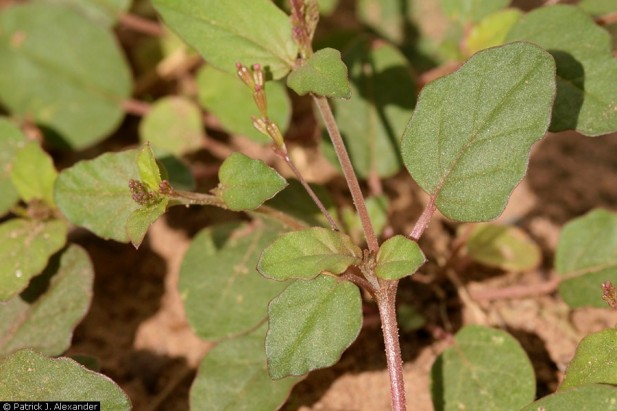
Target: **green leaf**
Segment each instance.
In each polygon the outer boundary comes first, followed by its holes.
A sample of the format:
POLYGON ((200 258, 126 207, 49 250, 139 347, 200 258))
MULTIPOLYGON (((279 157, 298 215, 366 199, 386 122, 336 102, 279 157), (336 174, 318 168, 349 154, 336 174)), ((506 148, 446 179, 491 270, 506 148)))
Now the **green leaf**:
POLYGON ((289 72, 297 56, 297 47, 291 36, 292 30, 289 18, 269 0, 228 0, 224 1, 216 0, 152 0, 153 4, 167 25, 205 58, 207 62, 219 69, 234 74, 236 70, 235 64, 239 62, 246 65, 259 64, 276 79, 283 77, 289 72))
POLYGON ((561 392, 547 396, 525 407, 520 411, 538 411, 543 409, 547 411, 617 411, 617 388, 606 385, 593 384, 574 388, 561 392))
POLYGON ((468 238, 466 246, 467 254, 471 259, 487 266, 513 271, 526 271, 535 268, 540 264, 541 258, 541 251, 538 245, 522 230, 516 227, 493 224, 477 224, 472 228, 468 238))
POLYGON ((495 13, 488 15, 477 24, 473 26, 466 41, 466 50, 468 55, 472 55, 481 50, 504 44, 509 31, 518 21, 524 14, 518 9, 512 8, 499 11, 495 13))
POLYGON ((598 209, 571 221, 563 227, 556 251, 555 266, 557 273, 563 278, 559 287, 559 293, 566 303, 574 308, 585 306, 606 307, 606 303, 602 299, 602 283, 609 280, 617 285, 617 214, 602 209, 598 209))
MULTIPOLYGON (((282 211, 306 223, 311 226, 318 226, 329 227, 329 224, 319 209, 309 196, 305 189, 299 181, 294 179, 289 179, 287 187, 265 204, 282 211)), ((311 187, 322 203, 331 215, 336 215, 336 207, 328 190, 322 185, 315 185, 311 184, 311 187)))
POLYGON ((412 23, 413 0, 359 0, 357 6, 358 19, 384 37, 394 43, 400 44, 404 42, 409 34, 406 31, 412 23))
POLYGON ((361 178, 367 178, 373 171, 381 177, 390 177, 400 170, 401 164, 399 149, 399 140, 415 103, 415 82, 405 58, 395 47, 382 42, 361 41, 344 54, 344 60, 348 67, 352 93, 351 99, 333 101, 336 119, 347 147, 355 170, 361 178))
POLYGON ((23 292, 0 305, 0 356, 7 355, 22 348, 30 347, 48 355, 60 355, 70 347, 74 329, 88 311, 92 297, 92 290, 94 273, 92 265, 86 252, 78 245, 71 245, 60 254, 56 254, 42 274, 34 278, 23 292))
POLYGON ((617 11, 617 0, 582 0, 576 5, 587 13, 593 16, 600 16, 611 13, 617 11))
POLYGON ((526 15, 513 27, 508 36, 508 41, 519 40, 530 41, 550 51, 557 63, 557 91, 552 116, 551 131, 560 131, 574 129, 587 136, 597 136, 617 130, 617 61, 611 54, 611 40, 607 31, 597 26, 591 17, 575 6, 557 5, 550 7, 542 7, 526 15))
POLYGON ((597 383, 617 385, 617 329, 611 328, 593 334, 587 335, 579 344, 576 350, 574 357, 568 366, 564 379, 559 388, 560 391, 574 387, 597 383))
POLYGON ((16 401, 91 401, 95 400, 101 402, 101 409, 117 411, 130 410, 131 406, 130 400, 126 395, 112 380, 105 376, 91 371, 69 358, 50 359, 31 350, 22 350, 0 360, 0 380, 4 382, 0 386, 0 398, 16 401))
POLYGON ((169 153, 179 156, 196 151, 203 146, 204 134, 202 116, 198 107, 190 100, 184 97, 174 96, 169 96, 156 101, 150 110, 142 120, 139 127, 139 136, 141 143, 150 142, 155 149, 161 149, 169 153))
POLYGON ((219 170, 218 176, 220 181, 217 194, 221 197, 229 209, 235 211, 251 210, 261 206, 264 202, 273 197, 280 191, 287 186, 287 181, 273 169, 266 165, 263 161, 252 159, 240 153, 234 153, 224 161, 219 170))
MULTIPOLYGON (((387 223, 389 203, 388 198, 384 195, 372 196, 365 199, 367 211, 377 237, 381 235, 387 223)), ((361 221, 355 209, 351 207, 345 207, 341 209, 341 216, 349 233, 350 237, 354 240, 354 243, 359 244, 364 241, 364 234, 361 221)))
POLYGON ((535 391, 535 375, 531 364, 525 352, 517 341, 506 332, 481 326, 466 326, 456 334, 454 346, 445 350, 437 359, 431 370, 433 403, 436 411, 480 410, 487 411, 506 411, 517 410, 534 400, 535 391))
POLYGON ((143 183, 152 191, 159 192, 160 184, 162 182, 161 173, 152 149, 149 144, 146 144, 139 152, 137 156, 137 165, 141 181, 143 183))
POLYGON ((70 6, 81 14, 95 22, 105 27, 110 27, 116 22, 120 15, 124 13, 128 10, 132 0, 38 0, 39 2, 52 4, 56 5, 60 4, 70 6))
POLYGON ((51 130, 58 144, 80 149, 90 146, 104 138, 116 128, 124 116, 121 103, 129 98, 132 86, 129 68, 115 39, 111 32, 85 18, 70 7, 48 4, 34 3, 5 8, 0 15, 0 68, 0 99, 9 111, 18 116, 32 120, 51 130))
POLYGON ((269 327, 266 339, 266 352, 270 377, 277 379, 292 375, 302 375, 312 370, 330 366, 337 362, 342 354, 358 336, 362 323, 362 302, 359 290, 354 284, 326 276, 320 276, 310 281, 297 281, 291 285, 270 303, 268 311, 269 317, 269 327))
POLYGON ((0 194, 0 216, 5 214, 19 199, 19 195, 11 180, 11 174, 12 164, 14 160, 15 153, 21 149, 25 145, 27 141, 20 129, 6 118, 0 116, 0 165, 0 194))
POLYGON ((159 217, 165 213, 169 202, 168 198, 163 198, 154 204, 144 206, 132 212, 128 218, 126 225, 127 237, 136 249, 140 246, 151 224, 153 224, 159 217))
POLYGON ((54 184, 58 174, 56 170, 51 157, 42 149, 38 143, 33 142, 27 144, 21 149, 17 151, 13 160, 11 175, 12 183, 17 190, 20 196, 25 202, 29 202, 33 200, 42 200, 50 206, 55 206, 53 195, 54 184))
POLYGON ((265 325, 248 335, 222 342, 209 351, 199 366, 198 373, 191 388, 190 397, 190 408, 194 410, 202 409, 206 403, 209 410, 214 411, 232 410, 236 411, 275 410, 280 408, 289 395, 291 388, 302 379, 295 377, 275 381, 271 379, 265 366, 266 360, 264 345, 266 330, 265 325))
MULTIPOLYGON (((251 90, 234 74, 233 76, 218 70, 210 66, 205 66, 199 72, 197 76, 198 95, 200 104, 217 118, 223 127, 231 133, 245 136, 258 142, 267 143, 271 140, 259 132, 253 127, 251 117, 260 115, 253 98, 251 90)), ((284 87, 280 82, 268 81, 265 87, 268 103, 268 116, 284 133, 288 127, 291 116, 291 103, 284 87)))
POLYGON ((287 85, 299 95, 304 95, 310 93, 331 98, 340 98, 349 99, 351 96, 351 91, 347 75, 347 68, 341 59, 341 55, 339 51, 331 48, 326 48, 318 51, 305 62, 305 64, 291 72, 287 79, 287 85))
POLYGON ((284 280, 294 278, 311 279, 323 272, 334 274, 342 273, 351 265, 361 263, 362 252, 347 235, 321 227, 314 227, 308 229, 284 234, 266 249, 262 253, 257 266, 258 271, 267 278, 278 280, 284 280))
POLYGON ((496 12, 508 6, 511 0, 440 0, 443 11, 453 20, 463 22, 478 22, 487 16, 496 12))
POLYGON ((377 254, 376 261, 375 273, 378 277, 389 280, 397 280, 415 273, 422 264, 427 260, 416 242, 401 235, 397 235, 388 239, 381 245, 377 254))
POLYGON ((214 340, 233 336, 251 329, 267 317, 267 303, 282 291, 288 284, 265 280, 255 270, 260 252, 275 239, 279 231, 277 226, 226 224, 202 230, 193 240, 183 260, 180 272, 179 289, 189 323, 198 336, 205 339, 214 340))
POLYGON ((13 219, 0 224, 0 301, 5 301, 13 297, 27 287, 32 277, 42 272, 51 256, 63 247, 66 242, 67 230, 66 223, 60 220, 40 221, 20 219, 13 219))
POLYGON ((132 198, 128 184, 130 179, 139 180, 139 174, 136 158, 138 154, 138 150, 128 150, 120 153, 106 153, 92 160, 82 161, 69 168, 62 171, 58 177, 55 187, 55 199, 58 206, 66 218, 73 223, 88 229, 100 237, 123 242, 129 241, 125 226, 132 212, 140 207, 132 198))
POLYGON ((549 124, 551 106, 555 90, 554 63, 550 55, 538 47, 527 43, 514 43, 476 53, 460 70, 427 85, 422 91, 415 112, 402 138, 402 155, 410 174, 423 189, 436 199, 436 204, 440 211, 449 218, 461 221, 486 221, 497 217, 504 209, 511 192, 526 172, 531 145, 543 137, 549 124))

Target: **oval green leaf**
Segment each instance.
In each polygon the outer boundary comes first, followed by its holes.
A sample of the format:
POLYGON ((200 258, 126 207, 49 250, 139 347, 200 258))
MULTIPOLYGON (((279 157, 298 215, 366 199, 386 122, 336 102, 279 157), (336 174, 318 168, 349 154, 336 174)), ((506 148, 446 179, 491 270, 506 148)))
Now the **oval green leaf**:
POLYGON ((102 410, 125 411, 131 410, 131 404, 129 399, 126 395, 112 380, 105 376, 89 370, 72 359, 66 358, 51 359, 31 350, 22 350, 0 360, 0 378, 3 382, 0 386, 0 398, 20 401, 100 401, 102 410))
POLYGON ((607 329, 600 332, 588 335, 580 342, 576 350, 574 357, 568 366, 562 383, 558 390, 565 390, 573 387, 599 383, 606 384, 617 385, 617 329, 607 329))
POLYGON ((594 384, 574 388, 545 397, 521 409, 521 411, 537 411, 541 410, 550 411, 617 411, 617 388, 606 385, 594 384))
POLYGON ((14 114, 34 121, 53 131, 54 143, 80 150, 99 141, 116 128, 125 115, 120 104, 129 97, 132 88, 130 71, 113 35, 107 30, 85 18, 70 7, 36 3, 15 6, 4 9, 0 16, 0 67, 0 100, 14 114))
POLYGON ((199 337, 210 340, 215 340, 237 335, 254 327, 267 317, 267 303, 285 288, 287 284, 266 280, 257 273, 255 269, 260 252, 275 239, 279 231, 275 226, 227 224, 203 230, 194 238, 183 260, 180 272, 179 289, 189 323, 199 337))
POLYGON ((348 79, 346 66, 341 59, 341 55, 338 50, 330 48, 326 48, 318 51, 312 56, 300 67, 291 72, 287 79, 287 85, 299 95, 304 95, 310 93, 331 98, 340 98, 349 99, 351 96, 351 91, 348 79))
POLYGON ((478 224, 472 228, 468 238, 466 246, 467 254, 471 259, 487 266, 513 271, 526 271, 535 268, 540 264, 541 258, 541 251, 538 245, 522 230, 517 227, 485 223, 487 224, 478 224))
POLYGON ((517 410, 533 401, 535 393, 535 375, 528 357, 518 342, 506 332, 481 326, 466 326, 455 335, 454 347, 449 348, 438 357, 431 370, 433 403, 436 411, 457 411, 461 410, 506 411, 517 410))
POLYGON ((14 160, 15 153, 21 149, 27 142, 26 138, 19 128, 6 118, 0 116, 0 164, 3 164, 0 168, 0 196, 0 216, 4 215, 19 199, 19 195, 11 180, 11 174, 12 164, 14 160))
POLYGON ((296 281, 270 303, 268 311, 269 319, 269 327, 266 339, 266 353, 268 361, 268 369, 271 377, 277 379, 292 375, 302 375, 312 370, 330 366, 337 362, 342 354, 358 336, 362 323, 362 301, 359 290, 354 284, 326 276, 321 276, 309 281, 296 281))
POLYGON ((267 327, 265 325, 248 335, 219 343, 216 347, 209 351, 199 366, 198 373, 190 390, 190 404, 192 410, 204 409, 204 404, 208 404, 208 410, 215 411, 233 410, 238 411, 269 410, 276 410, 285 402, 292 388, 301 378, 287 378, 275 381, 271 379, 265 366, 266 360, 264 348, 264 341, 267 327))
POLYGON ((0 305, 0 356, 9 354, 20 349, 29 347, 48 355, 60 355, 70 347, 74 329, 88 311, 92 297, 94 270, 87 254, 82 248, 76 245, 72 245, 63 252, 54 256, 43 273, 32 280, 27 288, 19 295, 0 305))
POLYGON ((361 178, 366 178, 373 172, 382 177, 392 176, 401 169, 401 161, 399 151, 399 140, 404 130, 404 126, 412 112, 416 99, 415 82, 406 59, 395 47, 383 42, 360 41, 342 56, 349 69, 349 76, 351 83, 352 97, 348 100, 339 100, 333 101, 336 119, 348 150, 355 170, 361 178))
POLYGON ((476 53, 460 70, 427 85, 420 95, 417 107, 403 136, 402 155, 410 174, 423 189, 436 199, 436 205, 443 214, 452 219, 462 221, 486 221, 497 217, 504 209, 511 192, 526 172, 531 144, 542 138, 548 127, 555 88, 555 65, 550 55, 538 47, 527 43, 514 43, 476 53))
POLYGON ((555 261, 555 267, 557 272, 563 279, 559 287, 559 293, 566 303, 574 308, 585 306, 606 307, 606 303, 602 300, 602 282, 610 281, 617 285, 617 214, 602 209, 598 209, 571 221, 563 227, 556 252, 555 261))
POLYGON ((162 98, 152 105, 151 109, 142 120, 139 127, 139 138, 143 143, 150 142, 155 149, 160 149, 177 156, 193 152, 202 147, 205 136, 203 129, 202 115, 197 105, 185 97, 173 96, 162 98))
POLYGON ((229 209, 235 211, 251 210, 261 206, 264 202, 273 197, 280 191, 287 186, 287 181, 273 169, 260 160, 253 159, 240 153, 234 153, 224 161, 219 170, 218 176, 220 181, 217 191, 217 195, 222 198, 229 209))
POLYGON ((12 181, 20 196, 25 202, 29 202, 33 200, 39 200, 43 201, 51 207, 55 206, 53 195, 54 185, 58 174, 53 163, 52 159, 41 147, 38 143, 32 142, 27 144, 15 154, 12 165, 11 176, 12 181))
POLYGON ((0 225, 0 301, 6 301, 25 289, 33 276, 40 274, 46 266, 50 257, 65 245, 68 228, 65 222, 59 220, 39 221, 20 219, 12 219, 0 225))
POLYGON ((207 62, 221 70, 232 74, 236 72, 235 64, 239 62, 246 65, 259 64, 276 79, 283 77, 289 72, 296 58, 298 49, 292 38, 292 28, 288 17, 269 0, 223 0, 153 0, 152 3, 167 25, 205 58, 207 62))
POLYGON ((258 271, 267 278, 278 280, 285 280, 293 278, 311 279, 323 272, 334 274, 339 274, 345 271, 350 265, 361 263, 362 252, 347 235, 327 228, 314 227, 308 229, 284 234, 263 251, 257 266, 258 271))
POLYGON ((54 195, 57 205, 68 220, 77 225, 87 228, 98 236, 107 239, 111 239, 121 242, 129 242, 125 226, 132 212, 140 207, 134 200, 129 189, 129 180, 140 180, 136 159, 138 154, 138 150, 128 150, 120 153, 106 153, 92 160, 82 161, 61 172, 56 182, 54 195))
MULTIPOLYGON (((271 141, 268 137, 262 134, 253 127, 251 116, 260 116, 259 111, 256 106, 250 89, 235 75, 230 75, 210 66, 205 66, 199 72, 197 78, 198 93, 200 104, 217 118, 223 127, 231 133, 241 135, 261 143, 267 143, 271 141)), ((287 130, 291 116, 291 103, 284 86, 280 82, 268 81, 265 86, 268 103, 268 115, 272 122, 276 123, 283 133, 287 130)))
POLYGON ((376 261, 375 273, 378 277, 389 280, 397 280, 415 273, 418 269, 427 260, 416 242, 401 235, 397 235, 388 239, 381 245, 377 254, 376 261))
POLYGON ((596 25, 592 18, 576 6, 557 5, 553 7, 541 7, 524 16, 512 29, 508 36, 508 41, 519 40, 530 41, 548 50, 554 56, 557 66, 557 92, 552 116, 551 131, 560 131, 574 129, 588 136, 596 136, 609 133, 617 130, 617 60, 612 56, 610 35, 607 31, 596 25))

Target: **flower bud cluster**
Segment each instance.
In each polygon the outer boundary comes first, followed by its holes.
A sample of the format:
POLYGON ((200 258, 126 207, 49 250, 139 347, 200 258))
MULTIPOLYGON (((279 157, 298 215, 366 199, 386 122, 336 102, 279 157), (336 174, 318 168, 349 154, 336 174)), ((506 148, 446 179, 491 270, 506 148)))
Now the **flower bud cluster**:
POLYGON ((265 92, 265 77, 264 72, 260 64, 254 64, 250 69, 240 63, 236 63, 237 73, 238 77, 251 89, 255 103, 261 115, 260 117, 252 116, 253 125, 258 131, 267 136, 273 141, 277 148, 284 150, 285 146, 283 136, 278 126, 268 118, 267 112, 268 110, 266 93, 265 92))

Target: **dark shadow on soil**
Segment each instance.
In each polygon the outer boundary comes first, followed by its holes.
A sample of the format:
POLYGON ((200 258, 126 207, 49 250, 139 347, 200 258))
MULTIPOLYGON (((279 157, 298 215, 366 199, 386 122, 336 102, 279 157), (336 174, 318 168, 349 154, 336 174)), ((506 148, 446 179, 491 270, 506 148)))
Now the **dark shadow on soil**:
POLYGON ((573 132, 565 132, 556 134, 549 134, 538 146, 531 157, 527 179, 530 188, 538 198, 537 204, 530 216, 545 216, 554 223, 560 225, 597 207, 617 208, 617 160, 617 134, 592 138, 583 136, 573 132))
POLYGON ((529 357, 536 377, 536 398, 541 398, 555 392, 558 386, 558 370, 557 366, 550 356, 546 348, 545 343, 538 335, 523 330, 508 328, 506 331, 515 338, 521 345, 529 357))
MULTIPOLYGON (((146 241, 138 251, 129 245, 103 240, 83 230, 75 230, 69 240, 86 248, 95 268, 94 293, 90 310, 75 331, 71 348, 67 354, 84 354, 100 359, 101 371, 125 389, 130 397, 136 379, 143 375, 136 376, 133 368, 136 352, 133 347, 134 339, 137 329, 141 323, 156 313, 160 308, 160 300, 164 292, 164 280, 167 270, 166 262, 150 249, 146 241)), ((154 382, 144 380, 145 387, 154 382)))

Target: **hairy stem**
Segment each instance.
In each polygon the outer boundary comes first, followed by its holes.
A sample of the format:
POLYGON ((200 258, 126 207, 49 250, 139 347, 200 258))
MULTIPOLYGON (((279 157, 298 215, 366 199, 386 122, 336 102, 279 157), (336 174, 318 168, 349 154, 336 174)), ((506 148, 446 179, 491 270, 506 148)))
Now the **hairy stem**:
POLYGON ((424 232, 428 225, 432 217, 436 210, 436 203, 435 205, 436 198, 435 196, 431 196, 428 203, 425 208, 408 237, 417 242, 424 232))
POLYGON ((390 379, 391 397, 391 407, 393 411, 406 411, 406 404, 401 352, 399 343, 398 326, 396 316, 395 303, 398 281, 388 281, 380 290, 377 295, 377 300, 382 326, 382 331, 384 339, 388 370, 390 379))
POLYGON ((346 180, 352 196, 354 204, 361 222, 369 250, 375 252, 378 250, 379 246, 372 223, 369 216, 364 198, 356 175, 339 130, 333 115, 330 105, 325 97, 312 95, 324 122, 327 130, 342 168, 344 176, 346 180))
MULTIPOLYGON (((228 209, 223 200, 216 196, 208 194, 189 192, 177 190, 174 190, 174 194, 170 196, 176 203, 176 205, 206 205, 215 206, 224 209, 228 209)), ((278 210, 271 207, 263 205, 254 210, 246 211, 250 214, 259 214, 273 218, 295 230, 299 230, 307 228, 306 225, 290 216, 278 210)))
POLYGON ((287 151, 277 148, 275 151, 286 163, 300 182, 306 191, 313 201, 317 206, 321 212, 325 217, 333 230, 340 231, 335 221, 324 205, 314 191, 306 181, 302 175, 299 170, 289 156, 287 151))

